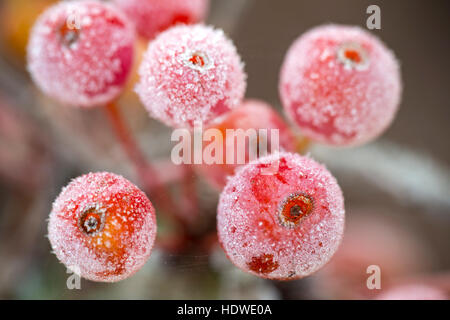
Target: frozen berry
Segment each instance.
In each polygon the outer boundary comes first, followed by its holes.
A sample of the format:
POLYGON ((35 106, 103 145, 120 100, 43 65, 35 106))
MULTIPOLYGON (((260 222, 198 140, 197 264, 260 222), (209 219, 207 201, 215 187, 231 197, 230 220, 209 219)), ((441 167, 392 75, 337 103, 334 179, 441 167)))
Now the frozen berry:
POLYGON ((297 279, 310 275, 322 267, 336 251, 341 240, 344 227, 344 204, 342 192, 335 179, 324 167, 309 158, 290 153, 279 153, 260 158, 241 168, 228 182, 220 197, 218 209, 218 233, 220 242, 230 260, 241 269, 264 278, 283 280, 297 279))
POLYGON ((208 125, 219 116, 238 106, 241 102, 246 88, 246 75, 243 69, 243 65, 234 45, 223 32, 204 25, 195 25, 191 26, 181 25, 172 28, 162 33, 150 43, 139 70, 140 80, 136 90, 141 100, 152 116, 170 126, 177 127, 192 127, 196 124, 208 125))
POLYGON ((431 286, 420 284, 406 284, 391 288, 380 294, 377 297, 378 300, 447 300, 448 297, 445 292, 437 288, 431 286))
MULTIPOLYGON (((223 138, 223 143, 222 164, 211 164, 205 163, 197 168, 211 184, 221 190, 226 184, 227 177, 233 175, 236 169, 244 163, 237 163, 238 158, 242 153, 246 164, 251 159, 256 159, 257 156, 266 155, 264 152, 270 153, 272 151, 295 151, 296 141, 290 129, 285 122, 269 104, 259 100, 247 99, 237 108, 228 113, 219 124, 213 126, 213 128, 220 130, 223 138), (232 141, 227 133, 227 129, 232 129, 236 135, 238 130, 242 129, 245 136, 252 137, 250 133, 254 133, 255 141, 255 145, 250 145, 248 139, 243 149, 237 149, 241 147, 237 140, 240 138, 234 138, 230 133, 232 141), (232 163, 227 163, 227 155, 234 155, 232 163), (278 144, 272 145, 272 136, 278 139, 278 144), (265 146, 265 150, 259 149, 260 145, 265 146), (255 129, 246 135, 248 129, 255 129), (273 135, 273 130, 277 130, 276 135, 273 135), (262 128, 265 133, 258 131, 262 128)), ((204 151, 208 147, 208 143, 204 142, 204 151)))
POLYGON ((114 282, 124 279, 138 271, 149 258, 156 234, 156 224, 154 208, 146 195, 130 182, 123 177, 110 173, 91 173, 77 178, 64 188, 54 203, 50 216, 48 228, 50 242, 53 250, 61 262, 74 271, 78 270, 82 277, 93 281, 114 282))
POLYGON ((165 30, 171 26, 179 23, 190 24, 199 22, 203 20, 207 13, 209 5, 209 0, 113 0, 128 16, 135 24, 138 32, 142 37, 149 39, 153 38, 157 33, 165 30))
POLYGON ((60 3, 51 7, 40 16, 32 30, 28 46, 28 67, 34 81, 44 93, 66 104, 77 106, 88 107, 105 104, 116 98, 121 92, 125 85, 132 66, 134 53, 134 32, 132 26, 125 16, 109 5, 98 2, 88 1, 73 1, 60 3))
POLYGON ((317 141, 333 145, 361 145, 379 136, 391 123, 397 111, 401 96, 401 82, 399 66, 392 52, 376 37, 357 27, 328 25, 315 28, 303 35, 293 43, 287 54, 281 70, 279 89, 282 101, 286 112, 308 137, 317 141))

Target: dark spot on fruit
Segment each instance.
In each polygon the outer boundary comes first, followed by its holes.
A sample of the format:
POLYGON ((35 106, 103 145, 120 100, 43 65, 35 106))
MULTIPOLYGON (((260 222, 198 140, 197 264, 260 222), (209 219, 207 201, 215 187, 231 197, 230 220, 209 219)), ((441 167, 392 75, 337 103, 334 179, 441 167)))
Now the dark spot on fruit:
POLYGON ((249 269, 257 273, 265 274, 270 273, 278 269, 279 265, 277 261, 273 261, 273 254, 263 254, 263 255, 256 257, 252 257, 251 261, 246 264, 249 268, 249 269))

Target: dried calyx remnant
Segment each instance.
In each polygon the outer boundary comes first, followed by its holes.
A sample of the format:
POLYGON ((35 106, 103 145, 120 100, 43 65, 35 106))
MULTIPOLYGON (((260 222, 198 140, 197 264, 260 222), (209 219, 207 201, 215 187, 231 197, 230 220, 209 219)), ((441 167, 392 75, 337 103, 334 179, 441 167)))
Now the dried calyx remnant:
POLYGON ((59 30, 60 38, 61 36, 61 41, 66 47, 70 47, 74 45, 77 41, 80 35, 80 29, 74 26, 69 26, 69 24, 67 21, 63 21, 65 22, 60 26, 59 30))
POLYGON ((362 46, 357 43, 352 42, 350 43, 345 43, 339 46, 337 53, 337 57, 338 61, 344 64, 345 68, 352 69, 360 70, 364 70, 368 68, 369 64, 369 60, 367 52, 362 46))
POLYGON ((93 205, 87 207, 82 213, 79 218, 78 225, 81 231, 85 234, 89 236, 94 236, 103 230, 105 222, 105 217, 106 211, 101 206, 97 205, 93 205))
POLYGON ((195 70, 200 71, 205 71, 209 69, 213 66, 213 64, 211 60, 206 53, 203 52, 198 50, 193 50, 195 51, 189 51, 185 52, 182 56, 183 63, 187 66, 195 70))
POLYGON ((313 201, 311 197, 303 193, 295 193, 290 195, 281 203, 279 211, 279 220, 282 226, 289 228, 294 228, 299 225, 301 220, 306 216, 312 212, 313 206, 313 201))

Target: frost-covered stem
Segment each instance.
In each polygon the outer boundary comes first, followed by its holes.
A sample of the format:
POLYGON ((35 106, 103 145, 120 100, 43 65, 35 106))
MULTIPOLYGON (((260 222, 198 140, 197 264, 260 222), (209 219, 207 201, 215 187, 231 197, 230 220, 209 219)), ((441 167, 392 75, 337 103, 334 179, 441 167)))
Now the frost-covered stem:
POLYGON ((199 206, 197 194, 195 191, 196 186, 195 175, 194 171, 191 165, 183 165, 184 167, 185 173, 183 178, 181 187, 182 187, 181 191, 182 199, 185 204, 186 211, 186 215, 189 217, 195 216, 198 214, 199 206))
POLYGON ((296 134, 296 152, 303 155, 307 153, 309 149, 312 145, 312 143, 310 139, 306 137, 299 134, 296 134))
POLYGON ((169 191, 163 183, 161 183, 157 170, 155 170, 153 166, 146 158, 139 148, 135 140, 131 134, 122 118, 115 102, 112 102, 106 105, 105 110, 112 127, 125 152, 133 163, 135 170, 141 181, 146 192, 157 197, 153 200, 174 220, 184 226, 184 223, 178 216, 176 212, 177 208, 176 204, 173 200, 169 191))

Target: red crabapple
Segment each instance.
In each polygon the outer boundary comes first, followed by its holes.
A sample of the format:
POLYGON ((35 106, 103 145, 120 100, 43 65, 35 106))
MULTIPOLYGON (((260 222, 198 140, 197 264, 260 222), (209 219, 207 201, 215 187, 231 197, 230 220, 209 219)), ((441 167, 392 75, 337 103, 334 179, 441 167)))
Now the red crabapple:
MULTIPOLYGON (((241 129, 245 131, 249 129, 255 129, 258 136, 258 146, 262 139, 267 139, 267 152, 271 152, 271 130, 279 130, 278 134, 279 138, 279 149, 273 151, 287 151, 291 152, 295 150, 296 144, 295 137, 288 126, 272 107, 263 101, 252 99, 247 99, 239 107, 226 114, 219 124, 212 126, 221 131, 223 138, 223 164, 204 164, 198 167, 199 172, 201 172, 208 182, 220 190, 225 186, 228 176, 233 175, 236 169, 242 165, 234 164, 226 164, 226 155, 231 152, 236 155, 239 152, 245 152, 245 163, 249 163, 250 145, 246 143, 245 150, 237 150, 238 146, 237 142, 231 143, 227 140, 226 129, 241 129), (267 138, 258 134, 258 129, 267 129, 267 138)), ((259 150, 253 150, 256 155, 259 150)))
POLYGON ((92 281, 113 282, 125 279, 140 269, 149 258, 156 234, 156 222, 154 208, 145 194, 129 181, 122 177, 111 173, 103 172, 84 175, 73 180, 61 193, 55 201, 50 216, 48 228, 50 242, 53 250, 61 262, 74 271, 79 270, 81 276, 92 281))
POLYGON ((382 293, 377 296, 376 300, 447 300, 448 297, 444 291, 438 288, 426 285, 420 284, 406 284, 398 286, 386 290, 382 293))
POLYGON ((314 28, 297 39, 288 51, 281 70, 279 88, 281 98, 286 112, 302 130, 304 134, 314 140, 333 145, 361 145, 379 136, 391 123, 397 111, 401 96, 401 80, 399 66, 392 52, 376 37, 357 27, 334 25, 327 25, 314 28))
POLYGON ((86 107, 90 107, 107 103, 116 98, 122 91, 132 67, 134 52, 134 32, 131 24, 124 15, 111 6, 99 2, 89 1, 75 1, 56 4, 45 11, 39 18, 32 29, 28 46, 28 68, 34 81, 44 93, 65 104, 86 107))
POLYGON ((190 24, 199 22, 203 20, 207 13, 209 5, 209 0, 114 0, 114 3, 120 7, 136 25, 137 32, 143 37, 149 39, 153 38, 156 34, 178 23, 190 24))
POLYGON ((220 242, 230 260, 238 267, 243 270, 264 278, 283 280, 298 279, 312 274, 326 264, 337 249, 343 234, 345 217, 343 195, 335 179, 324 167, 310 158, 291 153, 279 153, 260 158, 239 169, 235 175, 230 179, 220 197, 218 209, 218 234, 220 242), (279 168, 270 174, 269 167, 279 168))
POLYGON ((222 30, 216 30, 211 27, 200 25, 187 26, 178 25, 160 34, 155 40, 151 41, 139 70, 140 80, 136 90, 146 108, 152 116, 170 126, 177 127, 192 127, 196 124, 207 125, 219 117, 240 104, 246 90, 246 75, 243 69, 243 65, 234 45, 225 35, 222 30))

